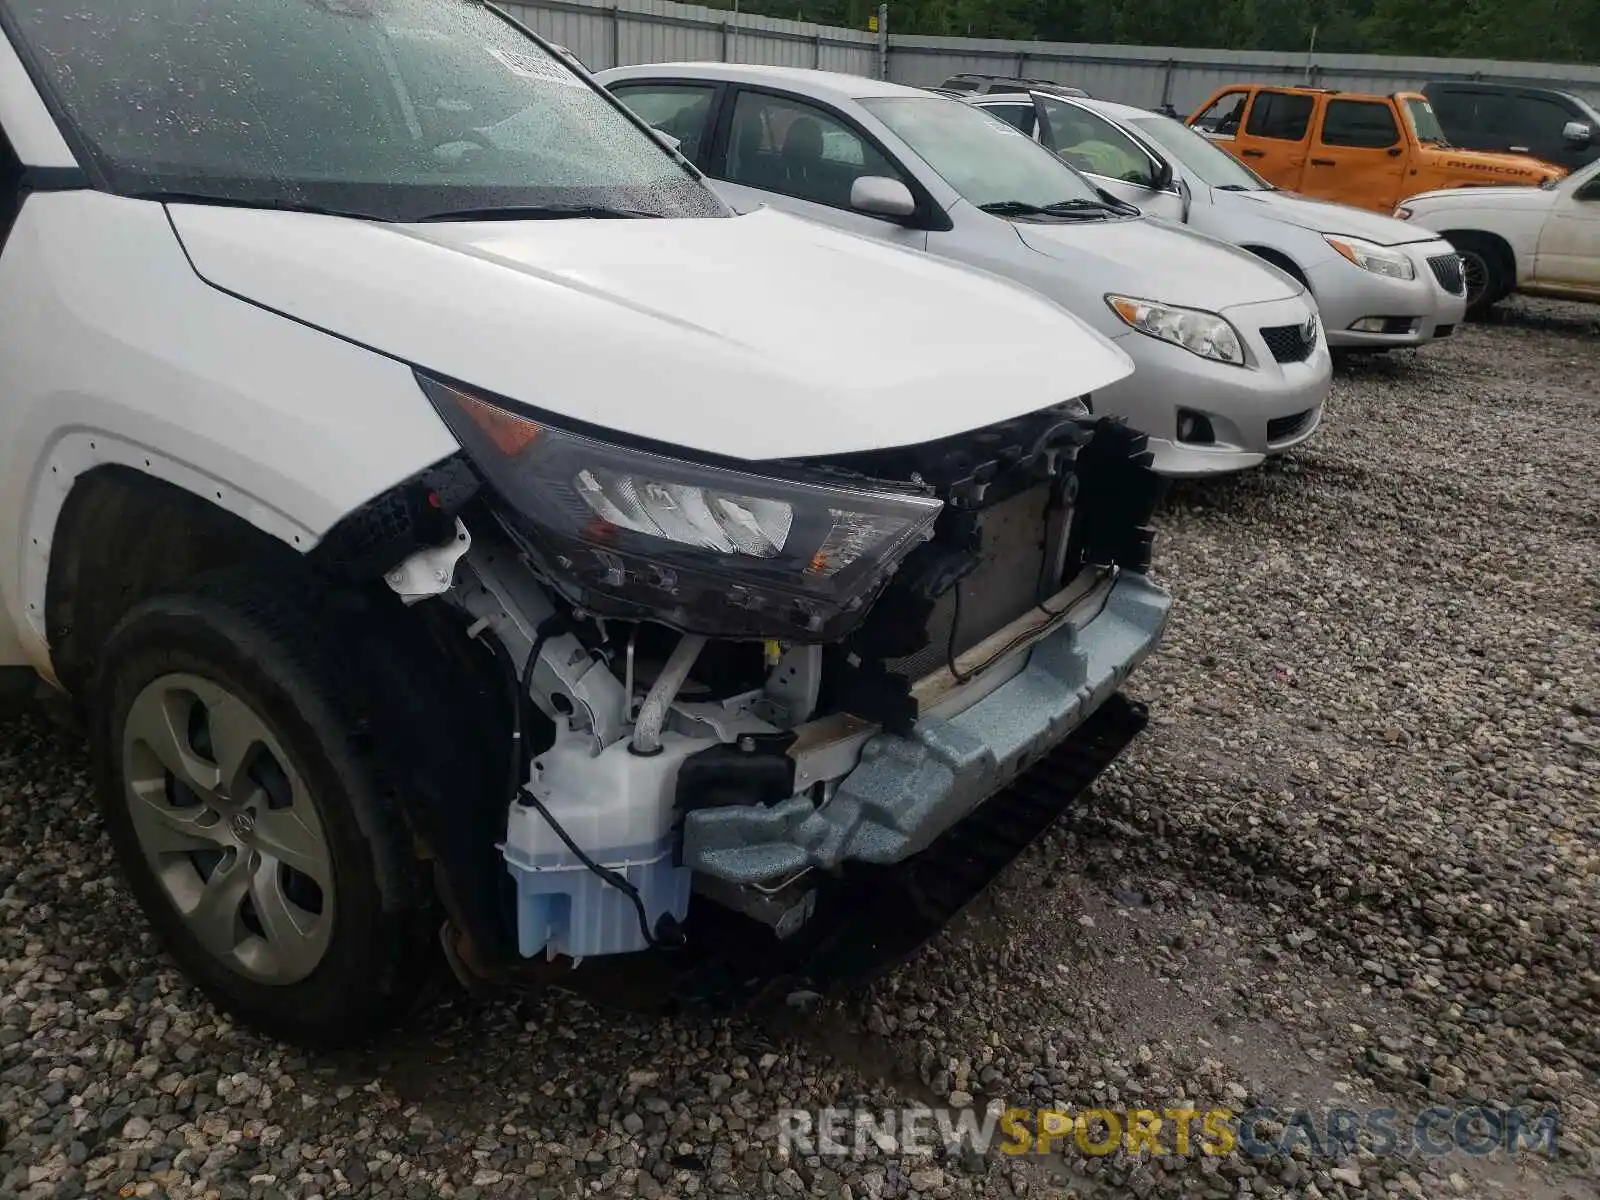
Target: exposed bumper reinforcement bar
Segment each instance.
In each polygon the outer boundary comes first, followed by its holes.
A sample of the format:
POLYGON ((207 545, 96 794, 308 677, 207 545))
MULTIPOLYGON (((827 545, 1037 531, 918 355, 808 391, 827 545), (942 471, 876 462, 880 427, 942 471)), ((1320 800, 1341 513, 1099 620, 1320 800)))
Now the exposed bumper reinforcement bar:
POLYGON ((858 763, 844 774, 831 800, 819 809, 803 794, 771 806, 732 806, 692 810, 684 819, 683 860, 692 869, 735 883, 767 883, 806 868, 833 868, 849 861, 877 864, 897 863, 919 853, 1064 740, 1101 706, 1158 644, 1167 619, 1171 598, 1140 574, 1126 574, 1086 599, 1089 611, 1045 636, 1029 650, 1025 664, 1007 681, 955 715, 922 717, 907 738, 879 732, 864 737, 858 763))

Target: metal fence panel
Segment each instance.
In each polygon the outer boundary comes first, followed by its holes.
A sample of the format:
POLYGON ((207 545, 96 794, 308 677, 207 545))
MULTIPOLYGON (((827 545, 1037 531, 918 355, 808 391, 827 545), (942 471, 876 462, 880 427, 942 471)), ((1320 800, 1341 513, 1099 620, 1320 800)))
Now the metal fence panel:
MULTIPOLYGON (((888 77, 924 87, 963 71, 1026 76, 1072 83, 1099 97, 1150 107, 1169 102, 1186 114, 1217 88, 1235 82, 1310 83, 1347 89, 1382 92, 1417 88, 1430 79, 1479 79, 1552 85, 1600 99, 1600 66, 1356 55, 1285 53, 889 35, 888 77)), ((569 48, 590 68, 665 61, 718 60, 828 69, 869 76, 878 75, 877 34, 659 0, 541 0, 537 3, 509 3, 505 8, 543 35, 569 48)))
POLYGON ((1474 79, 1551 85, 1582 94, 1600 93, 1600 66, 1370 55, 1316 54, 1037 42, 890 35, 889 74, 896 81, 924 87, 962 71, 1028 76, 1073 83, 1103 98, 1151 107, 1168 101, 1186 114, 1217 88, 1235 82, 1303 83, 1383 93, 1415 89, 1431 79, 1474 79))
POLYGON ((503 7, 538 33, 570 49, 593 71, 616 65, 675 61, 720 60, 827 69, 867 75, 876 74, 878 40, 876 34, 661 0, 543 0, 539 3, 507 3, 503 7))

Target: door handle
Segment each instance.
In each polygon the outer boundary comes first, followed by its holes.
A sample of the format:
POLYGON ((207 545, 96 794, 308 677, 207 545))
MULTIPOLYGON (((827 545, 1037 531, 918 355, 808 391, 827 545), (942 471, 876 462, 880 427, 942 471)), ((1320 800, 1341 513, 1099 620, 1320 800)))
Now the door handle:
POLYGON ((1261 158, 1265 156, 1265 152, 1257 149, 1245 149, 1241 151, 1241 157, 1261 158))
POLYGON ((1316 166, 1336 166, 1335 160, 1319 158, 1310 158, 1310 164, 1316 166))
POLYGON ((1399 157, 1403 152, 1401 147, 1397 146, 1388 148, 1387 153, 1390 157, 1399 157))

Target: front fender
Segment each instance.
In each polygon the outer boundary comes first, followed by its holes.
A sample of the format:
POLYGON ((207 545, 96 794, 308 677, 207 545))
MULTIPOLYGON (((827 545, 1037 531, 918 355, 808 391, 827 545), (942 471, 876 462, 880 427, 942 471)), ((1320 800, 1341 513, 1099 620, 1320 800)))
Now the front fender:
POLYGON ((96 467, 115 463, 166 480, 237 516, 303 553, 348 511, 459 448, 417 387, 409 366, 242 301, 205 284, 190 267, 161 205, 87 191, 36 194, 28 198, 0 257, 0 369, 9 386, 0 408, 0 602, 28 661, 50 678, 44 602, 58 518, 76 480, 96 467))

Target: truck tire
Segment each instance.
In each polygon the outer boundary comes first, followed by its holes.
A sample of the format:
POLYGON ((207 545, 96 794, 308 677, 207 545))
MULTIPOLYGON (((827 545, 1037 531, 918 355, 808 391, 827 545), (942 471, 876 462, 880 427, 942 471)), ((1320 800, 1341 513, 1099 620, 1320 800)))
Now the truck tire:
POLYGON ((391 1021, 414 995, 427 947, 424 895, 400 811, 361 735, 362 719, 333 639, 302 602, 242 575, 212 578, 188 593, 151 598, 130 611, 106 641, 87 703, 99 805, 127 882, 165 947, 180 966, 219 1006, 272 1036, 313 1048, 345 1044, 391 1021))
POLYGON ((1467 312, 1470 317, 1481 317, 1512 291, 1511 265, 1507 263, 1504 250, 1493 240, 1468 233, 1454 233, 1449 239, 1462 260, 1466 291, 1467 312))

